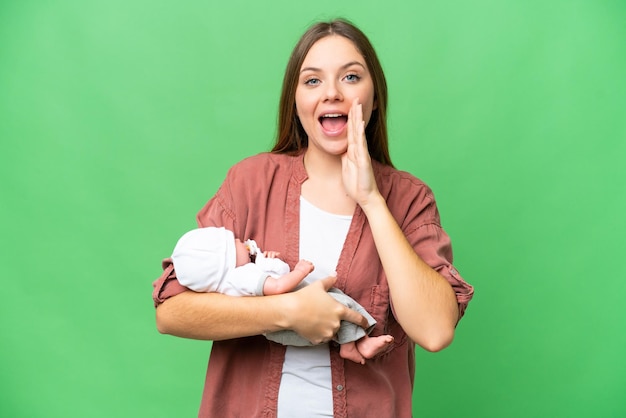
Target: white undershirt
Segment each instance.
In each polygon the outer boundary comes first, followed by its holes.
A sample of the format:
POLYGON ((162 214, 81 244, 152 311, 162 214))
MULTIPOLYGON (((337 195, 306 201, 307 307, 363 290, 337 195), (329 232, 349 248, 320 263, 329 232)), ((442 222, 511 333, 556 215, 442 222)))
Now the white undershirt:
MULTIPOLYGON (((287 347, 278 397, 278 418, 333 417, 332 384, 328 343, 311 347, 287 347)), ((300 197, 300 232, 299 253, 300 259, 307 259, 314 264, 315 269, 304 281, 308 283, 334 274, 341 251, 353 217, 332 214, 321 210, 300 197)))

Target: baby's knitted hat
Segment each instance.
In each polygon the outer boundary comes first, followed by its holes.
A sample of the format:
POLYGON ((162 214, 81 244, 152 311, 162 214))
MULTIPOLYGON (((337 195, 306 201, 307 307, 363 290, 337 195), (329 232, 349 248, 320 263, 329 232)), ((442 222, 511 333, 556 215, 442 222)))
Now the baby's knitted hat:
POLYGON ((192 230, 183 235, 176 244, 172 256, 174 267, 178 281, 189 289, 199 292, 207 292, 216 291, 216 287, 224 278, 227 272, 234 268, 236 263, 236 253, 234 241, 234 233, 222 227, 206 227, 192 230))

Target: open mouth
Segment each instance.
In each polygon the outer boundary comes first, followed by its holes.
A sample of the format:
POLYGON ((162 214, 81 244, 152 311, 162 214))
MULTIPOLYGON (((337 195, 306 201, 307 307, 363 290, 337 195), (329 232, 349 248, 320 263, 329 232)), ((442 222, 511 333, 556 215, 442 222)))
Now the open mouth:
POLYGON ((332 114, 325 114, 319 117, 319 121, 324 131, 331 133, 338 133, 346 126, 348 118, 346 114, 334 113, 332 114))

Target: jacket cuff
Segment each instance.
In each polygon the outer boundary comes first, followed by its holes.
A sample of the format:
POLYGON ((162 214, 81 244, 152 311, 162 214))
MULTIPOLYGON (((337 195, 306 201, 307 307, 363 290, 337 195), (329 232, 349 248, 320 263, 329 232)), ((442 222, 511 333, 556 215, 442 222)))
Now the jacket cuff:
POLYGON ((180 284, 176 276, 176 274, 171 257, 162 261, 163 272, 159 278, 153 282, 153 291, 152 296, 155 308, 169 298, 190 289, 180 284))

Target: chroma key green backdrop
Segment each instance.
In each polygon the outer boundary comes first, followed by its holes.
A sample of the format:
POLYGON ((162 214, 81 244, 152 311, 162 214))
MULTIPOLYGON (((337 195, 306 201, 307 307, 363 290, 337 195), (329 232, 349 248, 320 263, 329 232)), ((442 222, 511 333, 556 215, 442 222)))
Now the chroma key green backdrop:
POLYGON ((312 21, 343 15, 368 33, 380 56, 389 81, 391 153, 395 164, 425 180, 436 192, 444 226, 453 239, 457 267, 477 291, 451 347, 433 355, 418 349, 414 416, 419 417, 626 417, 626 329, 624 312, 626 233, 626 3, 619 0, 516 0, 344 2, 250 1, 5 0, 0 3, 0 237, 3 274, 0 309, 0 417, 191 417, 197 414, 210 343, 157 334, 151 297, 151 282, 160 274, 160 260, 169 255, 177 238, 194 224, 195 213, 216 190, 229 166, 242 158, 271 148, 282 76, 290 51, 299 36, 312 21))

